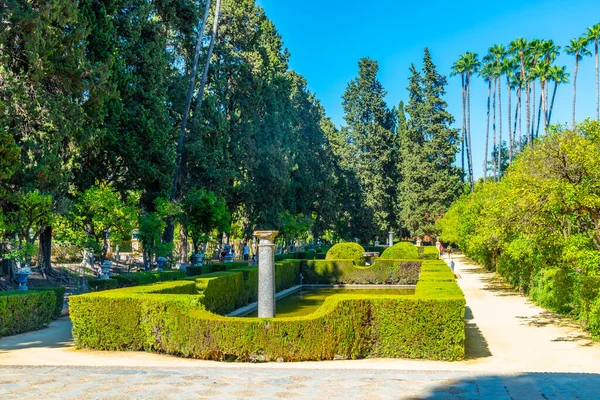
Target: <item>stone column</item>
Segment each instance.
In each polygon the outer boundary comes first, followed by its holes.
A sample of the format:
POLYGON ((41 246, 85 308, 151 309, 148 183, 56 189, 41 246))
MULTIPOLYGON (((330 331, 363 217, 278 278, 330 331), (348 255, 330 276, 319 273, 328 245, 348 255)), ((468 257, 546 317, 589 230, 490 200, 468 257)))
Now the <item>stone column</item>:
POLYGON ((394 233, 390 231, 389 234, 388 240, 389 244, 389 246, 393 246, 394 244, 394 233))
POLYGON ((258 280, 258 318, 270 318, 275 317, 276 304, 275 299, 275 264, 274 259, 275 245, 273 242, 279 231, 255 231, 254 234, 259 240, 258 248, 259 262, 258 269, 259 273, 258 280))

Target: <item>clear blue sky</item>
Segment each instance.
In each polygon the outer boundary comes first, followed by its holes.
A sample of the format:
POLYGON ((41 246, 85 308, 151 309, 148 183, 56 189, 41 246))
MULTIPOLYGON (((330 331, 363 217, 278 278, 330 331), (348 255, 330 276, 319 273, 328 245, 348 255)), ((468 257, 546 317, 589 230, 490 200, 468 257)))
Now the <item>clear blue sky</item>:
MULTIPOLYGON (((408 2, 389 0, 358 1, 354 0, 258 0, 283 37, 284 42, 291 54, 290 66, 307 78, 310 88, 321 101, 328 115, 338 126, 344 123, 340 98, 347 84, 357 73, 357 62, 362 57, 371 57, 379 62, 380 69, 379 78, 388 92, 387 99, 390 106, 407 100, 408 69, 411 63, 420 66, 424 47, 428 47, 441 73, 448 74, 453 63, 464 51, 474 51, 482 57, 493 44, 507 44, 517 37, 549 39, 564 47, 570 39, 582 35, 586 28, 600 21, 600 0, 565 0, 527 1, 506 0, 502 2, 461 1, 453 2, 436 0, 408 2)), ((482 177, 485 140, 485 121, 487 94, 487 86, 482 80, 474 80, 472 87, 472 126, 475 176, 482 177)), ((582 60, 578 75, 577 120, 595 115, 595 89, 594 62, 593 57, 582 60)), ((559 86, 552 122, 571 122, 572 84, 559 86)), ((459 128, 461 121, 461 100, 460 77, 449 77, 446 100, 459 128)), ((556 63, 566 65, 572 77, 574 60, 563 52, 556 63)), ((501 100, 506 111, 506 91, 501 100)))

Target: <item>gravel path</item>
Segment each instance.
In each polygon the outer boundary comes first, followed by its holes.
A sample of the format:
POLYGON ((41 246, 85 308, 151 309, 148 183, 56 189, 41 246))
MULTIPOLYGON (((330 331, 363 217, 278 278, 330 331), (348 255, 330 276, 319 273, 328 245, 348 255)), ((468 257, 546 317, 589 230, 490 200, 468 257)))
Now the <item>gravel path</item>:
POLYGON ((244 364, 184 359, 163 355, 138 352, 102 352, 73 349, 70 321, 66 317, 54 322, 45 330, 0 339, 0 398, 22 395, 45 397, 49 394, 64 398, 69 394, 99 398, 138 398, 142 397, 175 398, 269 398, 288 397, 333 398, 337 395, 348 398, 597 398, 600 391, 600 344, 592 342, 587 334, 570 321, 532 304, 525 298, 507 288, 495 275, 459 257, 455 259, 458 281, 466 296, 467 358, 460 362, 441 362, 418 360, 375 359, 293 363, 244 364))

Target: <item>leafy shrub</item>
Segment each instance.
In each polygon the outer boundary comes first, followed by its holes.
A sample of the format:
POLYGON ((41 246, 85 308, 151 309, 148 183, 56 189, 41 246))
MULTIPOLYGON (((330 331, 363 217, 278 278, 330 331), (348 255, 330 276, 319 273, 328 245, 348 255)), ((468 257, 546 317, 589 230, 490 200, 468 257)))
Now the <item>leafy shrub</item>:
POLYGON ((176 280, 181 279, 185 277, 185 272, 181 270, 172 270, 170 271, 148 271, 113 275, 112 279, 116 279, 119 283, 119 287, 125 287, 143 285, 158 282, 176 280))
POLYGON ((88 279, 87 282, 88 288, 92 291, 99 291, 106 290, 115 289, 119 287, 119 281, 116 279, 88 279))
POLYGON ((380 255, 380 259, 390 259, 394 260, 407 259, 419 259, 419 254, 417 248, 412 243, 406 242, 400 242, 385 249, 385 251, 380 255))
POLYGON ((422 246, 418 248, 419 254, 419 259, 435 260, 439 259, 439 252, 436 246, 422 246))
POLYGON ((326 258, 326 253, 317 253, 316 252, 314 260, 315 259, 316 260, 325 260, 326 258))
MULTIPOLYGON (((52 290, 38 290, 20 291, 0 291, 0 337, 40 329, 51 322, 52 318, 57 312, 57 292, 52 290)), ((62 298, 61 300, 61 312, 62 310, 62 298)))
POLYGON ((418 280, 421 261, 385 260, 378 259, 370 266, 355 266, 352 260, 322 260, 308 261, 303 268, 303 283, 311 284, 415 284, 418 280))
POLYGON ((64 298, 66 290, 64 286, 49 286, 47 287, 39 287, 30 289, 30 290, 45 291, 49 291, 53 292, 56 298, 55 308, 53 313, 53 317, 56 318, 61 317, 64 304, 64 298))
POLYGON ((194 276, 207 274, 211 272, 211 265, 209 264, 205 264, 201 266, 187 266, 186 269, 186 275, 189 276, 194 276))
MULTIPOLYGON (((455 281, 419 282, 413 296, 373 296, 357 294, 342 294, 329 297, 317 311, 307 316, 280 319, 232 318, 212 314, 204 307, 205 295, 192 295, 197 282, 187 281, 161 283, 149 286, 94 293, 73 297, 71 303, 71 315, 76 346, 107 350, 144 350, 204 359, 249 361, 259 359, 267 361, 281 359, 289 361, 333 359, 337 357, 354 358, 369 356, 423 358, 438 360, 457 360, 464 357, 464 297, 455 281)), ((222 273, 207 282, 207 287, 221 279, 229 279, 232 273, 222 273)), ((222 287, 219 292, 229 295, 222 287)))
POLYGON ((306 256, 305 259, 310 260, 314 260, 316 252, 314 250, 310 250, 306 252, 306 256))
POLYGON ((363 254, 365 251, 363 247, 356 243, 349 242, 345 243, 336 244, 328 250, 325 260, 351 260, 358 265, 365 265, 365 259, 363 254))
POLYGON ((566 313, 573 309, 573 301, 574 283, 571 274, 566 270, 559 268, 552 268, 548 269, 543 269, 539 271, 534 275, 533 282, 530 292, 532 299, 543 306, 557 311, 566 313))

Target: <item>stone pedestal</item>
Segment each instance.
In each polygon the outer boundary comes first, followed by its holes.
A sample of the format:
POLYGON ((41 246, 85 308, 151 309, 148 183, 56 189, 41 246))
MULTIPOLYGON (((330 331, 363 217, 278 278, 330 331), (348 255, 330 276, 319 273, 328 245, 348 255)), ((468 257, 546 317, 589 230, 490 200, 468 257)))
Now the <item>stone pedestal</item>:
POLYGON ((394 234, 393 232, 389 232, 388 240, 388 244, 389 246, 393 246, 394 244, 394 234))
POLYGON ((258 269, 259 273, 258 280, 258 318, 270 318, 275 317, 276 304, 275 299, 275 268, 274 255, 276 246, 273 242, 279 231, 257 231, 253 233, 259 240, 258 248, 259 262, 258 269))

